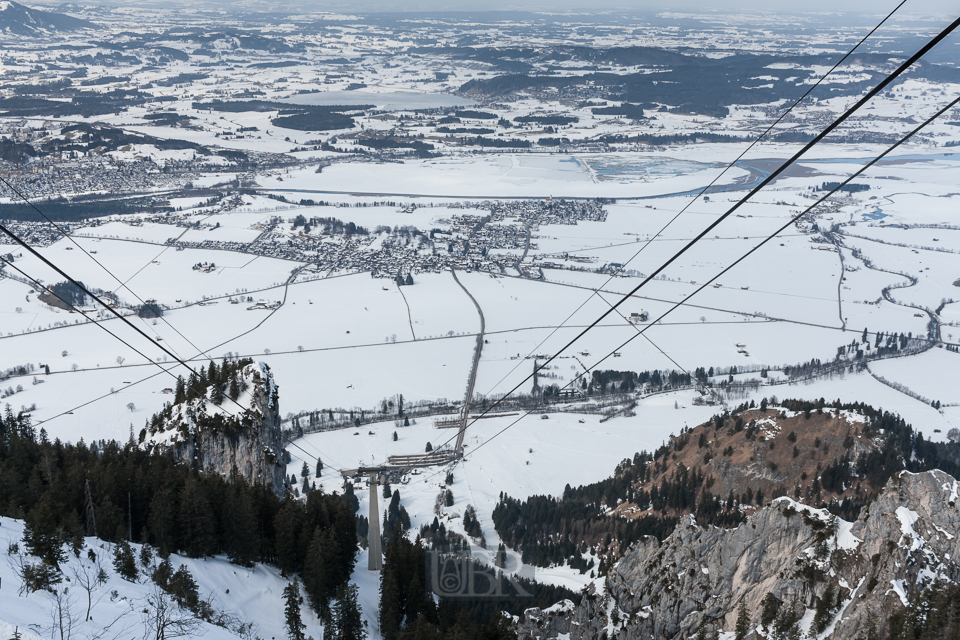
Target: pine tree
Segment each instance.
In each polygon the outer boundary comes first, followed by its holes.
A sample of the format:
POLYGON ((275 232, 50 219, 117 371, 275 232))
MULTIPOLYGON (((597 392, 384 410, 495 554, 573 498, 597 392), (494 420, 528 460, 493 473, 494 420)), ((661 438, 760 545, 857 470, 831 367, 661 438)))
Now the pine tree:
POLYGON ((240 393, 240 387, 239 382, 236 371, 232 371, 231 374, 229 388, 229 397, 233 400, 238 400, 240 393))
POLYGON ((735 640, 744 640, 749 632, 749 625, 750 623, 745 601, 741 601, 738 611, 735 630, 735 640))
POLYGON ((204 495, 204 490, 198 481, 192 478, 188 478, 181 493, 180 500, 180 521, 182 537, 181 544, 188 557, 202 557, 212 555, 216 550, 216 525, 209 503, 204 495))
POLYGON ((249 496, 243 488, 243 480, 238 474, 234 474, 231 487, 228 489, 224 506, 223 520, 224 528, 224 549, 231 561, 250 568, 259 557, 259 534, 249 496))
POLYGON ((356 585, 347 583, 340 586, 337 593, 337 598, 333 611, 333 620, 337 635, 337 640, 366 640, 367 634, 362 621, 361 608, 357 601, 358 589, 356 585))
POLYGON ((62 546, 67 541, 61 525, 57 507, 52 504, 53 500, 52 492, 45 493, 37 506, 29 512, 26 519, 23 540, 30 554, 41 558, 44 563, 52 567, 57 567, 67 558, 62 546))
POLYGON ((127 541, 122 539, 115 547, 113 565, 118 574, 125 579, 132 582, 137 580, 138 576, 138 572, 134 555, 127 541))
POLYGON ((186 397, 185 386, 184 380, 182 376, 178 376, 176 384, 174 404, 179 404, 185 401, 186 397))
MULTIPOLYGON (((339 579, 338 572, 338 557, 341 552, 333 528, 324 530, 317 526, 310 542, 307 552, 303 570, 304 588, 311 605, 320 618, 326 620, 330 617, 330 599, 335 593, 338 584, 347 578, 339 579)), ((352 540, 355 544, 355 533, 352 540)))
POLYGON ((400 634, 404 616, 401 598, 403 594, 400 586, 398 573, 400 572, 398 553, 397 554, 399 544, 388 547, 385 554, 386 560, 383 568, 380 589, 380 604, 379 619, 382 637, 386 640, 396 640, 400 634))
POLYGON ((191 400, 200 396, 201 384, 200 380, 197 378, 196 374, 191 372, 186 385, 186 399, 191 400))
POLYGON ((285 587, 283 591, 283 595, 285 602, 285 622, 289 640, 305 640, 305 636, 304 631, 307 627, 302 621, 300 608, 303 600, 300 594, 299 580, 294 577, 294 581, 285 587))
POLYGON ((707 640, 708 638, 707 626, 702 616, 698 628, 697 635, 695 636, 696 640, 707 640))
POLYGON ((168 552, 176 547, 175 538, 177 523, 177 512, 173 488, 167 486, 158 490, 150 501, 147 525, 152 542, 164 553, 168 552))
POLYGON ((831 621, 833 617, 833 611, 835 596, 835 591, 832 582, 829 583, 825 592, 818 602, 815 608, 815 613, 812 627, 816 634, 824 632, 831 621))
POLYGON ((303 525, 303 513, 299 503, 287 496, 281 506, 274 520, 276 564, 284 575, 289 575, 300 570, 302 557, 300 556, 298 543, 303 525))

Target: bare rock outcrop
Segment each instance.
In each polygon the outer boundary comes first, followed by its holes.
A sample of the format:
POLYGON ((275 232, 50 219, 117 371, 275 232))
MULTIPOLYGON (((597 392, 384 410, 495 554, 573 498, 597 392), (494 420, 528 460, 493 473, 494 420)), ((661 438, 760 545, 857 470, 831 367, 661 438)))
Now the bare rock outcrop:
POLYGON ((235 473, 251 484, 262 484, 282 496, 284 491, 285 477, 284 451, 279 406, 278 388, 268 366, 263 362, 244 366, 237 374, 238 395, 235 401, 211 388, 203 391, 202 395, 167 408, 160 428, 150 435, 147 447, 170 450, 178 459, 197 464, 203 471, 230 477, 235 473), (213 395, 218 395, 218 403, 213 402, 213 395))
POLYGON ((790 632, 818 638, 855 638, 873 629, 882 635, 885 622, 915 594, 937 579, 960 580, 960 511, 957 480, 940 470, 917 474, 903 472, 889 481, 879 496, 861 514, 856 522, 847 522, 787 498, 779 498, 734 529, 702 528, 689 515, 663 543, 648 537, 631 547, 595 591, 592 584, 578 607, 531 611, 516 625, 520 638, 556 638, 569 635, 570 640, 591 640, 608 635, 622 640, 694 638, 701 630, 711 637, 734 631, 742 605, 752 637, 789 637, 790 632))

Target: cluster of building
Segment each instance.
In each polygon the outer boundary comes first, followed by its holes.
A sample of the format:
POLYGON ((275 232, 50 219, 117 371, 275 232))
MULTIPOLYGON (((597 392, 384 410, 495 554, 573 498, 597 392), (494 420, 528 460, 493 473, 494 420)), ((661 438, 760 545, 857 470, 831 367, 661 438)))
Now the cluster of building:
MULTIPOLYGON (((6 178, 22 195, 31 200, 47 200, 71 194, 98 192, 103 193, 119 193, 140 192, 158 188, 177 188, 190 179, 183 176, 164 173, 157 164, 148 160, 117 161, 107 156, 84 156, 76 159, 62 160, 53 156, 47 156, 24 165, 0 162, 0 169, 6 178)), ((16 196, 6 185, 0 184, 0 198, 15 198, 16 196)))
POLYGON ((395 229, 378 233, 323 234, 317 226, 309 234, 298 228, 286 233, 273 224, 250 243, 210 240, 191 242, 170 239, 169 243, 184 248, 228 250, 308 263, 312 272, 323 273, 342 271, 371 271, 375 277, 395 278, 399 274, 438 272, 452 268, 502 273, 511 268, 525 272, 521 263, 536 245, 532 241, 533 233, 540 224, 575 224, 581 220, 602 221, 606 215, 602 203, 595 200, 547 200, 485 202, 452 217, 444 229, 434 229, 426 233, 418 230, 395 229))
MULTIPOLYGON (((411 274, 457 269, 504 273, 510 268, 530 277, 540 277, 539 268, 527 257, 530 250, 536 250, 535 233, 540 224, 575 224, 582 220, 602 221, 606 215, 602 203, 594 200, 547 200, 483 202, 445 221, 443 228, 424 231, 407 228, 371 233, 322 233, 323 225, 316 225, 309 234, 301 228, 286 230, 279 218, 265 226, 253 242, 215 240, 187 241, 177 239, 181 234, 172 231, 166 243, 179 249, 217 249, 307 263, 311 272, 325 274, 343 271, 369 271, 376 277, 394 278, 411 274)), ((12 229, 33 246, 48 246, 61 238, 60 233, 46 222, 11 222, 12 229)), ((193 211, 153 215, 138 219, 135 224, 147 222, 177 226, 196 225, 186 219, 197 212, 193 211)), ((224 213, 242 203, 242 198, 235 196, 209 203, 210 213, 224 213)), ((67 232, 75 232, 81 227, 97 227, 103 220, 93 219, 75 223, 61 223, 67 232)), ((194 270, 213 271, 213 265, 196 264, 194 270)), ((215 226, 208 220, 202 227, 211 228, 215 226)))

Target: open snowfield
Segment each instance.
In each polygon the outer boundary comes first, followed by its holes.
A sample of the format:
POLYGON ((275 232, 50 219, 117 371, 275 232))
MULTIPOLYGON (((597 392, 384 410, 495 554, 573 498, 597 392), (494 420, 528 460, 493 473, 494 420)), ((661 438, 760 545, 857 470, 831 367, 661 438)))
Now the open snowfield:
MULTIPOLYGON (((49 364, 53 375, 44 377, 44 384, 31 385, 32 376, 9 381, 13 385, 22 384, 26 389, 7 400, 15 406, 37 404, 35 419, 45 420, 101 395, 108 397, 49 423, 47 430, 62 437, 123 437, 131 421, 139 429, 143 421, 170 399, 158 392, 173 385, 171 374, 158 374, 157 364, 146 364, 144 358, 103 331, 107 328, 167 367, 175 363, 156 346, 162 344, 183 358, 195 358, 198 349, 208 355, 197 360, 200 364, 229 352, 263 360, 274 368, 283 392, 281 403, 284 413, 327 407, 368 407, 400 392, 411 401, 462 398, 475 339, 457 334, 480 329, 473 305, 459 287, 448 290, 464 313, 448 317, 448 322, 421 325, 425 330, 414 343, 404 300, 392 282, 359 275, 308 282, 289 287, 285 304, 276 311, 247 309, 247 303, 234 305, 224 300, 171 311, 157 322, 132 318, 136 326, 164 340, 154 345, 144 344, 142 337, 115 318, 98 327, 91 323, 1 338, 9 365, 35 361, 49 364), (125 408, 130 401, 138 408, 132 412, 125 408)), ((427 299, 411 303, 421 318, 430 318, 432 310, 443 311, 445 300, 427 299)), ((48 306, 48 319, 78 316, 48 306)), ((269 299, 283 300, 283 288, 265 294, 269 299)), ((32 314, 11 312, 11 320, 26 321, 32 314)), ((0 286, 26 288, 21 283, 3 280, 0 286)), ((447 286, 453 282, 449 274, 437 274, 447 286)), ((187 375, 179 364, 172 369, 172 375, 187 375)))
MULTIPOLYGON (((160 247, 170 237, 192 242, 248 242, 257 238, 274 215, 282 220, 272 233, 295 237, 291 224, 296 215, 338 218, 373 230, 380 226, 447 229, 460 216, 484 211, 443 206, 443 199, 423 198, 419 208, 405 208, 418 199, 385 196, 313 195, 289 189, 314 189, 336 165, 321 173, 289 171, 272 187, 294 202, 301 196, 374 206, 301 207, 250 195, 237 208, 210 215, 199 201, 183 203, 188 222, 201 222, 200 229, 121 218, 81 230, 77 241, 128 286, 128 290, 65 239, 54 243, 43 254, 90 286, 114 291, 128 304, 151 298, 171 307, 160 320, 132 320, 155 340, 152 346, 115 318, 102 324, 155 362, 173 364, 158 344, 183 357, 220 357, 228 352, 265 360, 276 370, 284 413, 339 407, 372 409, 381 399, 401 393, 411 401, 462 398, 480 319, 474 304, 449 273, 417 273, 414 286, 398 288, 392 280, 358 273, 302 273, 292 285, 283 284, 303 262, 211 249, 160 247), (211 272, 191 268, 198 263, 215 263, 211 272)), ((815 358, 828 361, 863 330, 926 336, 929 312, 957 293, 954 253, 954 238, 952 229, 909 229, 901 237, 869 215, 882 208, 881 223, 924 224, 949 220, 951 185, 942 183, 959 164, 953 155, 906 155, 873 171, 898 178, 870 181, 872 187, 813 217, 818 224, 842 223, 843 255, 807 227, 792 227, 701 291, 695 292, 809 201, 809 189, 858 166, 862 155, 843 150, 810 163, 817 176, 786 178, 723 223, 618 309, 625 315, 646 310, 653 321, 679 301, 686 303, 637 338, 637 329, 614 312, 555 361, 542 383, 564 385, 589 367, 632 370, 789 365, 815 358), (906 175, 924 165, 931 173, 913 172, 924 183, 905 188, 906 175)), ((738 191, 696 201, 673 222, 690 200, 690 195, 609 204, 605 221, 535 227, 525 264, 542 268, 544 281, 459 270, 460 281, 481 306, 486 330, 475 392, 486 396, 531 387, 532 357, 553 354, 736 201, 738 191), (613 278, 600 267, 622 264, 625 273, 613 278)), ((173 379, 78 314, 39 303, 29 284, 0 280, 4 366, 48 364, 54 374, 33 386, 32 375, 14 381, 25 389, 6 400, 14 407, 36 405, 35 420, 47 420, 98 396, 104 398, 51 422, 47 430, 62 437, 121 437, 162 406, 173 379)), ((461 173, 449 179, 484 197, 498 196, 505 176, 523 175, 523 195, 541 194, 580 171, 582 185, 594 184, 581 165, 550 156, 490 156, 420 162, 419 179, 430 180, 446 169, 461 173)), ((417 191, 391 182, 391 171, 414 171, 412 165, 363 165, 384 175, 366 181, 387 193, 417 191)), ((60 278, 27 255, 15 264, 49 284, 60 278)), ((658 174, 630 184, 671 193, 670 179, 658 174)), ((924 386, 947 403, 946 379, 935 372, 924 386)), ((703 184, 714 175, 694 164, 686 188, 703 184)), ((908 359, 882 363, 884 375, 904 364, 908 359)), ((943 320, 953 322, 953 305, 945 306, 943 320)), ((944 325, 942 338, 950 342, 953 328, 944 325)), ((432 192, 445 193, 442 180, 432 192)))
POLYGON ((152 222, 143 222, 137 221, 137 224, 130 224, 131 220, 127 221, 119 220, 106 222, 99 225, 79 229, 74 235, 78 236, 92 237, 100 239, 114 239, 138 241, 147 243, 164 244, 168 239, 176 237, 183 233, 186 228, 152 222))
MULTIPOLYGON (((68 240, 63 239, 41 251, 46 258, 88 286, 116 292, 123 302, 139 305, 139 300, 155 299, 162 304, 175 305, 178 300, 196 301, 208 297, 231 295, 242 289, 252 291, 284 283, 299 264, 270 258, 206 249, 188 249, 180 251, 170 248, 116 240, 76 238, 76 242, 91 256, 87 255, 68 240), (216 268, 210 272, 191 269, 197 263, 213 263, 216 268)), ((26 255, 16 265, 44 284, 61 281, 62 277, 32 256, 26 255)))
POLYGON ((871 371, 889 381, 899 383, 923 397, 946 404, 956 405, 960 404, 960 354, 936 348, 915 357, 909 358, 902 362, 895 360, 880 361, 870 366, 871 371))

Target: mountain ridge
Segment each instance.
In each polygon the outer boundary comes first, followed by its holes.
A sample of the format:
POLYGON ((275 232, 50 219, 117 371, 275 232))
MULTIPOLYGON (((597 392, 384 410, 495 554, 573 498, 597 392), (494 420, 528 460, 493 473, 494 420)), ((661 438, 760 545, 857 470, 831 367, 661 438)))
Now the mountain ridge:
POLYGON ((1 0, 0 5, 0 31, 18 35, 34 35, 54 31, 74 31, 86 28, 98 28, 96 24, 86 20, 65 14, 29 8, 11 0, 1 0))
POLYGON ((902 471, 890 479, 875 501, 853 523, 782 496, 734 529, 698 526, 690 515, 662 543, 650 536, 633 545, 610 570, 605 581, 592 584, 580 605, 547 611, 531 610, 515 624, 521 640, 543 640, 565 636, 577 640, 606 635, 620 639, 714 637, 735 632, 738 638, 782 638, 806 636, 820 638, 886 637, 882 626, 925 589, 939 581, 956 582, 960 577, 960 510, 957 506, 959 481, 943 471, 935 470, 918 474, 902 471))

